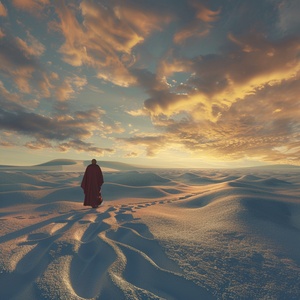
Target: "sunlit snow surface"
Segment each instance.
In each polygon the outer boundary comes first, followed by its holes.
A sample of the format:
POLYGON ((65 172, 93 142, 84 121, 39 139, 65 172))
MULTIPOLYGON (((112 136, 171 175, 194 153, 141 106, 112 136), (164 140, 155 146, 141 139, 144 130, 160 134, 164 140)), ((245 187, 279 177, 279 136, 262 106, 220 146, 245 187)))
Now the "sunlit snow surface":
POLYGON ((103 205, 97 209, 82 206, 83 195, 80 185, 85 166, 78 164, 60 165, 46 165, 34 168, 0 168, 0 299, 207 299, 300 299, 300 171, 296 168, 287 168, 218 170, 140 169, 130 170, 104 169, 105 184, 102 191, 104 199, 103 205))

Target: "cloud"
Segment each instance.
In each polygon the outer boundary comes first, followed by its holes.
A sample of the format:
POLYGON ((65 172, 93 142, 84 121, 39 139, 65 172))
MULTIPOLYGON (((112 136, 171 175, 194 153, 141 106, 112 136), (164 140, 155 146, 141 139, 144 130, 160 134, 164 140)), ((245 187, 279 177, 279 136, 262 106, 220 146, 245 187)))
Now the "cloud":
POLYGON ((45 50, 45 46, 41 43, 27 31, 27 42, 18 37, 15 38, 16 45, 24 55, 25 56, 30 59, 30 57, 37 57, 41 56, 44 52, 45 50))
POLYGON ((94 4, 87 1, 81 2, 81 11, 84 21, 82 24, 78 22, 74 12, 62 2, 57 6, 56 10, 60 20, 58 26, 65 37, 66 41, 61 47, 59 51, 63 56, 64 61, 73 66, 79 66, 84 65, 91 66, 97 70, 97 77, 113 82, 116 84, 125 86, 134 82, 134 79, 130 75, 120 59, 119 55, 122 53, 130 53, 130 47, 138 43, 142 39, 136 33, 131 30, 131 32, 123 31, 121 24, 117 25, 118 23, 112 10, 109 15, 106 10, 100 5, 94 4), (124 32, 124 36, 121 35, 124 32))
POLYGON ((172 115, 174 112, 179 113, 184 110, 188 110, 188 108, 187 103, 190 102, 190 97, 187 95, 178 94, 170 92, 170 91, 166 89, 164 90, 152 90, 151 93, 150 93, 152 97, 145 100, 144 105, 146 109, 155 115, 159 115, 160 113, 168 115, 172 115))
POLYGON ((107 153, 111 154, 115 152, 115 150, 110 148, 103 148, 94 146, 92 143, 88 143, 78 139, 74 139, 66 142, 59 143, 54 145, 53 142, 51 142, 47 140, 42 139, 38 139, 38 140, 27 142, 24 146, 29 149, 33 150, 54 149, 59 151, 60 152, 69 152, 70 150, 74 150, 78 152, 88 152, 95 155, 102 156, 107 153))
POLYGON ((157 115, 163 114, 166 115, 171 115, 175 112, 177 113, 188 108, 185 107, 189 100, 189 95, 180 93, 174 93, 170 91, 170 87, 166 81, 165 78, 144 69, 136 69, 131 71, 138 80, 138 84, 146 90, 150 97, 144 101, 144 108, 133 111, 128 111, 129 114, 133 116, 148 115, 155 117, 157 115))
POLYGON ((44 10, 45 6, 49 4, 51 2, 48 0, 12 0, 12 4, 18 9, 28 12, 36 16, 40 16, 42 11, 44 10))
POLYGON ((30 149, 33 150, 50 149, 52 148, 52 144, 47 140, 41 139, 38 140, 25 143, 25 147, 30 149))
MULTIPOLYGON (((108 135, 115 133, 122 133, 124 130, 119 122, 113 120, 107 116, 105 111, 99 108, 94 108, 83 111, 71 111, 70 108, 66 109, 61 113, 57 112, 53 114, 48 111, 46 115, 36 112, 35 108, 39 105, 39 101, 27 100, 21 95, 17 93, 12 93, 7 90, 0 80, 0 126, 3 137, 4 132, 15 135, 16 132, 23 139, 18 140, 14 138, 14 142, 9 136, 3 143, 3 146, 7 146, 13 143, 20 145, 21 140, 33 139, 27 142, 22 142, 25 147, 35 150, 50 148, 65 152, 71 149, 78 151, 85 151, 101 155, 104 153, 111 153, 115 151, 107 147, 98 147, 87 141, 90 138, 97 136, 98 140, 104 138, 108 135)), ((86 83, 86 79, 75 76, 69 79, 73 89, 81 90, 86 83)))
POLYGON ((216 11, 211 10, 206 7, 201 3, 198 2, 194 0, 189 2, 191 3, 191 5, 196 11, 196 18, 202 21, 207 23, 216 21, 217 18, 220 13, 221 9, 219 9, 216 11))
POLYGON ((86 145, 86 151, 97 152, 106 151, 111 152, 111 150, 107 148, 103 148, 101 151, 90 143, 83 142, 84 140, 89 138, 99 131, 110 133, 115 131, 120 131, 119 125, 106 124, 103 120, 105 112, 99 109, 93 109, 85 111, 78 111, 72 115, 58 115, 51 117, 40 115, 33 112, 27 112, 22 107, 16 106, 13 111, 8 111, 0 107, 0 128, 9 132, 17 132, 21 135, 35 138, 36 140, 25 144, 25 146, 32 149, 51 148, 57 147, 61 150, 66 151, 71 148, 83 150, 86 145))
POLYGON ((219 14, 220 14, 221 10, 214 11, 209 9, 203 4, 194 0, 192 1, 188 1, 193 11, 193 16, 190 17, 190 22, 177 32, 174 35, 173 39, 176 44, 182 44, 186 40, 190 38, 203 37, 209 34, 212 27, 211 23, 217 20, 219 14))
POLYGON ((59 16, 60 22, 55 24, 52 23, 52 28, 59 29, 65 38, 65 43, 60 47, 59 51, 63 56, 64 61, 73 66, 79 66, 86 65, 97 70, 97 77, 112 82, 117 85, 124 86, 135 84, 136 80, 128 70, 128 67, 134 63, 135 59, 132 52, 133 48, 144 41, 145 37, 149 35, 152 31, 160 29, 160 23, 164 23, 169 20, 158 14, 144 11, 134 6, 126 5, 121 1, 107 6, 91 1, 82 1, 79 8, 74 9, 66 5, 62 1, 57 3, 56 8, 57 15, 59 16), (83 19, 82 23, 78 21, 77 14, 83 19))
POLYGON ((21 46, 19 40, 14 38, 9 37, 0 39, 1 44, 0 53, 1 65, 1 69, 5 71, 10 72, 11 74, 24 72, 25 73, 32 73, 38 64, 34 57, 28 56, 28 52, 24 51, 24 47, 21 46))
POLYGON ((70 136, 77 136, 82 138, 91 136, 90 131, 77 121, 72 118, 67 117, 63 120, 58 117, 51 118, 30 112, 21 111, 17 112, 7 112, 0 108, 0 122, 1 128, 8 130, 16 131, 28 135, 33 135, 37 137, 48 139, 62 140, 69 139, 70 136))
POLYGON ((39 103, 39 101, 31 98, 25 99, 18 93, 13 93, 7 90, 4 85, 2 81, 0 79, 0 105, 2 109, 9 111, 19 111, 23 109, 23 107, 27 107, 28 110, 32 110, 38 107, 39 103))
POLYGON ((6 17, 7 15, 7 10, 4 5, 3 5, 1 1, 0 2, 0 17, 6 17))
POLYGON ((0 39, 0 69, 5 75, 13 80, 16 86, 21 93, 29 94, 35 92, 43 96, 49 96, 50 92, 51 84, 45 70, 43 68, 40 64, 38 58, 44 53, 44 46, 39 42, 29 33, 27 33, 27 41, 17 37, 6 36, 0 39))
POLYGON ((5 38, 5 33, 1 28, 0 31, 0 38, 1 40, 4 36, 5 38))
MULTIPOLYGON (((180 148, 189 153, 227 159, 241 159, 247 157, 258 157, 267 161, 296 161, 299 154, 299 77, 300 65, 299 56, 300 42, 297 24, 297 1, 266 1, 257 6, 257 1, 235 3, 228 1, 221 6, 205 1, 176 1, 166 0, 161 2, 125 0, 103 1, 82 0, 78 1, 12 0, 9 10, 0 2, 0 14, 4 25, 0 32, 0 70, 2 77, 0 83, 0 127, 10 134, 20 133, 18 143, 22 143, 30 149, 57 149, 61 151, 89 151, 95 153, 113 153, 111 148, 97 146, 100 141, 120 141, 126 144, 127 157, 138 156, 144 148, 148 156, 154 156, 164 149, 180 148), (124 102, 124 112, 130 115, 130 121, 125 120, 116 108, 110 115, 101 109, 93 107, 84 111, 79 107, 90 104, 96 96, 93 92, 102 93, 97 101, 110 101, 110 96, 117 102, 117 97, 132 101, 129 105, 124 102), (137 126, 141 116, 152 122, 153 130, 147 127, 147 133, 142 133, 144 126, 137 126), (118 119, 139 129, 126 131, 130 138, 119 138, 125 131, 118 119), (31 15, 38 17, 37 27, 32 26, 31 15), (91 95, 91 100, 84 102, 80 95, 91 95), (111 85, 104 83, 112 83, 119 86, 111 93, 111 85), (16 9, 19 16, 15 19, 10 18, 16 9), (48 28, 47 37, 39 35, 48 28), (132 90, 119 88, 134 86, 132 90)), ((2 141, 3 146, 11 145, 8 137, 2 141)), ((105 107, 112 107, 111 103, 105 103, 105 107)))
POLYGON ((96 155, 101 156, 102 156, 106 153, 110 153, 110 154, 115 152, 115 150, 110 148, 104 148, 93 146, 93 144, 84 142, 79 140, 71 140, 71 141, 63 143, 60 143, 57 147, 58 150, 62 152, 67 152, 71 149, 73 149, 79 152, 89 152, 96 155))
POLYGON ((10 147, 14 146, 14 144, 8 141, 2 141, 1 139, 0 144, 0 146, 5 147, 10 147))
POLYGON ((296 38, 284 39, 276 41, 267 41, 264 36, 257 34, 252 34, 241 38, 229 36, 228 50, 224 49, 223 54, 210 54, 188 59, 175 58, 173 68, 170 59, 162 62, 162 66, 159 70, 160 78, 155 75, 147 76, 149 79, 147 83, 142 77, 139 81, 151 97, 145 100, 145 108, 153 115, 163 114, 170 116, 185 111, 200 119, 208 119, 215 122, 219 116, 218 111, 228 108, 239 99, 243 99, 260 87, 270 82, 279 83, 294 77, 300 66, 298 55, 300 44, 300 40, 296 38), (163 85, 161 79, 164 75, 168 79, 177 72, 190 72, 190 76, 183 85, 179 84, 177 88, 179 92, 170 89, 167 85, 163 85))
POLYGON ((13 136, 12 133, 8 131, 2 130, 1 133, 1 137, 0 146, 7 148, 15 146, 15 142, 16 138, 14 134, 13 136))
POLYGON ((82 90, 87 83, 87 80, 85 76, 80 77, 76 75, 63 77, 62 79, 57 73, 48 71, 41 62, 41 57, 44 54, 46 47, 34 37, 32 35, 29 31, 26 31, 26 39, 22 39, 18 37, 7 36, 4 38, 0 39, 0 69, 6 76, 12 79, 19 92, 23 94, 35 95, 36 99, 40 99, 44 97, 48 98, 52 96, 56 98, 59 101, 64 101, 74 97, 75 94, 82 90))
POLYGON ((163 78, 167 78, 171 76, 176 73, 191 73, 192 71, 192 67, 193 63, 190 59, 179 57, 181 58, 177 58, 172 50, 167 52, 165 56, 161 59, 158 65, 157 72, 158 77, 163 78))
POLYGON ((56 86, 55 96, 58 101, 65 101, 75 96, 77 91, 78 92, 83 89, 84 86, 87 85, 87 81, 86 77, 72 76, 74 77, 66 77, 60 84, 56 86))
POLYGON ((281 1, 278 5, 278 9, 279 17, 277 25, 281 32, 293 34, 297 34, 300 24, 299 16, 300 12, 300 6, 298 1, 296 0, 292 0, 290 1, 281 1))
MULTIPOLYGON (((117 141, 125 142, 125 144, 138 146, 143 145, 146 149, 146 155, 150 157, 156 156, 167 144, 168 140, 165 136, 161 135, 153 135, 139 134, 141 135, 136 135, 132 137, 128 138, 118 138, 117 141)), ((135 154, 128 154, 125 156, 135 156, 135 154)))
POLYGON ((131 153, 127 153, 125 156, 125 157, 130 158, 134 157, 138 157, 138 153, 136 152, 129 152, 131 153))
POLYGON ((270 82, 263 85, 242 99, 238 99, 228 108, 220 109, 220 117, 214 122, 207 120, 201 120, 192 114, 186 114, 179 119, 162 116, 151 118, 156 128, 161 134, 136 135, 123 141, 129 145, 144 146, 148 155, 152 156, 163 150, 181 146, 187 152, 203 157, 222 160, 241 160, 246 158, 259 159, 263 161, 299 164, 300 138, 300 122, 299 118, 300 104, 298 97, 300 93, 300 71, 294 77, 274 83, 270 82))

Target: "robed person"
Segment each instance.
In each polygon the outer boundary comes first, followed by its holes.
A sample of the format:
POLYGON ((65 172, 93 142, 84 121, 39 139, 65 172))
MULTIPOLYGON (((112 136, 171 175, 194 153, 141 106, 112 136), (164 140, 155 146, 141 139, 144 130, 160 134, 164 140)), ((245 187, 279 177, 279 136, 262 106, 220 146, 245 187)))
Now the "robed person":
POLYGON ((96 208, 102 203, 101 188, 101 187, 104 182, 102 170, 95 159, 93 159, 91 164, 87 166, 81 184, 81 186, 84 191, 85 196, 84 201, 84 206, 93 206, 91 207, 96 208))

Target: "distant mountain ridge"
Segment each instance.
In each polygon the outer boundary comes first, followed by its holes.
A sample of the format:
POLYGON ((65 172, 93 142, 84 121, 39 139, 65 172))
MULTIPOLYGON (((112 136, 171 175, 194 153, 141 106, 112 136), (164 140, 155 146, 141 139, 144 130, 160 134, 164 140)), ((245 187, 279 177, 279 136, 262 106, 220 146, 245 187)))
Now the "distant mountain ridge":
MULTIPOLYGON (((63 159, 55 159, 35 166, 52 166, 71 165, 82 164, 85 166, 91 164, 91 160, 81 160, 63 159)), ((96 162, 100 165, 98 166, 104 167, 120 169, 136 169, 145 168, 142 166, 133 165, 129 164, 115 161, 98 161, 96 162)))
MULTIPOLYGON (((0 169, 15 170, 31 170, 35 171, 42 170, 47 170, 51 171, 59 170, 63 171, 74 170, 83 170, 92 162, 89 160, 84 160, 62 159, 54 159, 40 164, 28 166, 6 165, 0 165, 0 169)), ((101 168, 105 168, 113 170, 126 171, 134 170, 147 169, 160 168, 153 166, 154 167, 122 163, 124 162, 112 161, 100 161, 99 159, 98 163, 101 168)), ((276 164, 272 165, 268 165, 248 167, 232 168, 235 169, 245 169, 270 170, 279 170, 288 169, 297 171, 298 169, 300 172, 300 166, 284 164, 276 164)), ((191 169, 190 167, 185 169, 191 169)))
POLYGON ((51 166, 68 165, 73 165, 78 163, 78 161, 69 159, 56 159, 40 164, 34 166, 51 166))
POLYGON ((249 167, 247 168, 263 169, 300 169, 300 166, 295 165, 283 164, 276 164, 272 165, 268 165, 258 166, 249 167))
MULTIPOLYGON (((89 160, 83 160, 61 159, 54 159, 40 164, 29 166, 4 165, 0 165, 0 169, 17 170, 26 170, 39 171, 45 170, 54 171, 58 170, 65 171, 78 169, 76 170, 85 170, 86 166, 87 166, 92 162, 89 160)), ((119 171, 144 169, 149 167, 134 165, 124 163, 115 161, 98 161, 99 166, 102 168, 106 168, 112 170, 119 170, 119 171)))

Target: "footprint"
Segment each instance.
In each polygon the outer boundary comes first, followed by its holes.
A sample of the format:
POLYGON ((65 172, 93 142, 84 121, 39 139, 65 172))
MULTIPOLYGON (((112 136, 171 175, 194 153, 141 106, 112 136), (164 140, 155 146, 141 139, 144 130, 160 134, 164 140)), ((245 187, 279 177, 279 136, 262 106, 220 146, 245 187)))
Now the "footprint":
POLYGON ((52 228, 50 232, 51 235, 53 235, 61 233, 67 230, 66 227, 69 224, 67 223, 60 222, 56 224, 52 227, 52 228))
POLYGON ((78 223, 81 224, 85 224, 90 223, 93 221, 87 220, 79 220, 78 223))
POLYGON ((30 242, 37 242, 44 239, 49 237, 51 235, 44 233, 31 233, 33 234, 29 234, 27 237, 27 241, 30 242))
POLYGON ((115 211, 118 209, 116 207, 112 206, 108 208, 107 212, 111 211, 115 211))
POLYGON ((94 240, 97 236, 98 238, 98 234, 112 227, 110 225, 104 222, 94 222, 96 223, 91 223, 84 232, 81 238, 81 242, 85 243, 94 240))
POLYGON ((115 218, 117 221, 119 223, 127 221, 130 221, 134 219, 132 214, 122 213, 123 212, 119 213, 115 216, 115 218))

